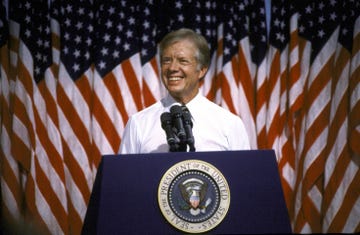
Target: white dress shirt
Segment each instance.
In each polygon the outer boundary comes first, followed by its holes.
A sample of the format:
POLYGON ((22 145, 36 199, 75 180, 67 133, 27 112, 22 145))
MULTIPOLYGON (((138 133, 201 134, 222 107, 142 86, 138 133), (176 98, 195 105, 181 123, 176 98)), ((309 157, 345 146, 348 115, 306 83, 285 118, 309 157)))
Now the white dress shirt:
MULTIPOLYGON (((205 97, 198 93, 196 97, 186 104, 186 106, 190 112, 192 117, 193 126, 192 130, 195 142, 195 147, 196 151, 214 151, 237 150, 246 150, 250 149, 249 139, 243 123, 239 116, 235 115, 229 111, 210 101, 205 97)), ((139 153, 164 152, 169 152, 169 147, 166 138, 166 134, 161 125, 160 117, 163 112, 168 112, 173 105, 181 105, 168 95, 160 101, 131 116, 126 125, 121 143, 120 150, 120 154, 139 153)))

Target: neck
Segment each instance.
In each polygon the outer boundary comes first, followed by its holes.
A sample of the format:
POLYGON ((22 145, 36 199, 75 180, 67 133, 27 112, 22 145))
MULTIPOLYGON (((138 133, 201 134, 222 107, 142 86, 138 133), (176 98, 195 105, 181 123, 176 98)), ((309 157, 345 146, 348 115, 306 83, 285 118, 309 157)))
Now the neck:
POLYGON ((192 94, 189 96, 179 96, 173 95, 171 94, 172 97, 178 102, 184 105, 188 103, 197 96, 198 92, 198 90, 193 94, 192 94))

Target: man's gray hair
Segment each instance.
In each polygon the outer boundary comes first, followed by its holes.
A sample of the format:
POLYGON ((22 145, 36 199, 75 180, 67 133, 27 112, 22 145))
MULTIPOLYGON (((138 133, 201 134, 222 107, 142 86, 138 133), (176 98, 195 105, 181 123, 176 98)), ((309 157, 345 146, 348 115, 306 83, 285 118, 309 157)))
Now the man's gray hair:
POLYGON ((207 40, 201 35, 190 29, 184 28, 182 28, 175 31, 173 31, 167 34, 161 41, 159 46, 160 52, 160 58, 161 58, 164 50, 171 45, 176 42, 184 40, 188 40, 194 44, 194 45, 197 49, 196 55, 195 56, 200 66, 200 67, 204 67, 208 68, 210 65, 210 51, 207 40))

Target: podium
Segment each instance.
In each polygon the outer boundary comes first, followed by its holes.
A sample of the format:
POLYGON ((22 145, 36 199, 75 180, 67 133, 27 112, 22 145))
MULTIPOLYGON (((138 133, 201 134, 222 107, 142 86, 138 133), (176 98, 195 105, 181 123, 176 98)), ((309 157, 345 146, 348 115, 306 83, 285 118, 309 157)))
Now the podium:
POLYGON ((185 233, 172 226, 166 219, 159 208, 158 199, 158 190, 160 181, 169 168, 176 164, 185 160, 196 159, 209 163, 216 167, 226 179, 230 190, 231 199, 227 213, 219 225, 207 232, 211 234, 274 233, 292 233, 291 228, 280 180, 274 150, 250 150, 244 151, 200 152, 186 152, 114 155, 103 156, 99 166, 85 218, 82 234, 181 234, 185 233))

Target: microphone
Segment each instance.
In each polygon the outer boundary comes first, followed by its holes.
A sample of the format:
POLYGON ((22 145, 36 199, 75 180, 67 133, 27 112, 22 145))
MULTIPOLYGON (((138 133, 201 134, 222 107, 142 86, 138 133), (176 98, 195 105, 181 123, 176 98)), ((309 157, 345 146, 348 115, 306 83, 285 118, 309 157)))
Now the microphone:
POLYGON ((191 152, 195 152, 195 148, 194 143, 195 142, 192 131, 193 124, 191 119, 191 115, 189 111, 186 107, 187 106, 183 106, 183 120, 186 134, 187 140, 186 138, 187 143, 189 146, 189 151, 191 152))
POLYGON ((161 120, 161 126, 164 130, 166 134, 167 142, 170 147, 170 151, 173 152, 177 152, 176 141, 172 128, 172 117, 170 113, 168 112, 163 112, 160 118, 161 120))
POLYGON ((182 110, 182 109, 179 105, 175 105, 170 108, 170 111, 172 115, 173 121, 175 125, 175 127, 177 131, 177 135, 180 140, 181 144, 182 143, 186 141, 186 135, 185 130, 183 126, 182 115, 183 115, 182 110))

